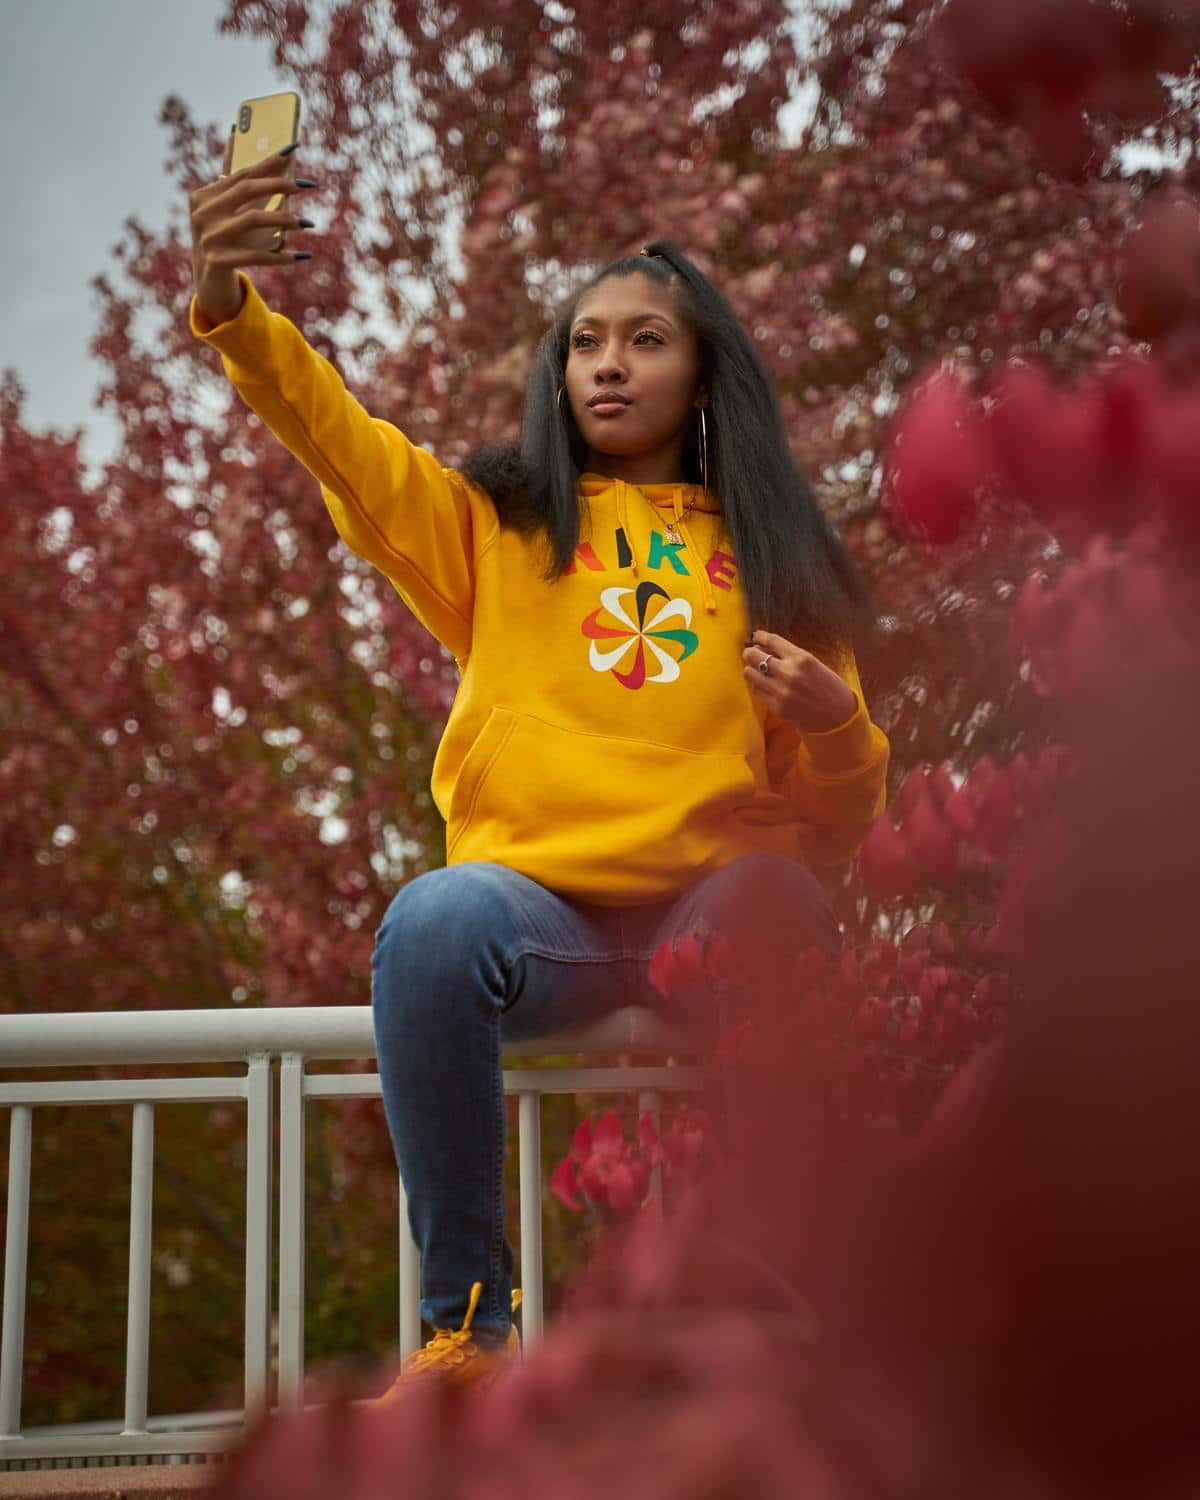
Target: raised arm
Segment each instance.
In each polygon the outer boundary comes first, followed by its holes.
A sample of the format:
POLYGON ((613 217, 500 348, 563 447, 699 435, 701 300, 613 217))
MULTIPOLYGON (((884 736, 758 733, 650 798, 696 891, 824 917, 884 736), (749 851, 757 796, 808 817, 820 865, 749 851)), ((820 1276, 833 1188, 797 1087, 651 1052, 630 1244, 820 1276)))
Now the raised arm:
POLYGON ((488 499, 388 422, 370 415, 346 388, 341 376, 286 317, 269 308, 241 266, 288 263, 293 253, 269 247, 281 230, 308 226, 287 209, 269 213, 253 204, 273 192, 290 192, 302 183, 277 156, 197 190, 191 198, 195 291, 190 310, 191 332, 219 350, 225 372, 243 400, 316 478, 337 531, 350 549, 381 569, 424 625, 462 661, 470 650, 476 559, 499 530, 495 512, 488 499))

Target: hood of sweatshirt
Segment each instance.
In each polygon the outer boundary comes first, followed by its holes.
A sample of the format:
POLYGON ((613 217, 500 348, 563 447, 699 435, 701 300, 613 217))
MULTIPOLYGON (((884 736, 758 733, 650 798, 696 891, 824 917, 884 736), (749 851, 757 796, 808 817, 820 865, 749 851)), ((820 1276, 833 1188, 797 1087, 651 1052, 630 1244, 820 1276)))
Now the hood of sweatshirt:
POLYGON ((721 516, 722 509, 715 495, 698 485, 675 482, 633 484, 586 470, 580 477, 578 488, 581 495, 590 499, 613 491, 618 522, 628 545, 631 573, 636 578, 642 576, 636 541, 636 530, 630 523, 630 507, 647 502, 658 512, 663 525, 672 523, 684 540, 684 544, 698 564, 697 572, 700 591, 706 613, 717 613, 716 597, 705 566, 708 554, 702 550, 685 516, 697 514, 721 516))

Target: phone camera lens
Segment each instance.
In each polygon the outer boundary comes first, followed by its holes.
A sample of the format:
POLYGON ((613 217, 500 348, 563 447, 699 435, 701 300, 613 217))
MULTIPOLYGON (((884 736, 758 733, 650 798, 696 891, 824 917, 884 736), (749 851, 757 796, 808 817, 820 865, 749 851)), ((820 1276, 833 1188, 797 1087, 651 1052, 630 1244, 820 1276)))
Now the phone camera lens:
POLYGON ((242 132, 248 131, 250 127, 251 113, 249 106, 243 106, 239 114, 239 127, 242 132))

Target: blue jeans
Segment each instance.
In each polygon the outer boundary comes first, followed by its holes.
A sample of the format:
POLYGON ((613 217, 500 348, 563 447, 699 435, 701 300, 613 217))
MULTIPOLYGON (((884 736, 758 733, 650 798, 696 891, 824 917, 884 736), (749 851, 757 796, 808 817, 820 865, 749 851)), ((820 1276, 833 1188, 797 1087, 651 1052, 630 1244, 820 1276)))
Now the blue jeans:
POLYGON ((425 872, 397 891, 376 934, 372 965, 373 1018, 386 1119, 408 1202, 409 1223, 422 1259, 421 1317, 432 1327, 461 1327, 473 1282, 485 1287, 471 1327, 483 1344, 502 1340, 509 1326, 514 1254, 505 1234, 503 1180, 507 1120, 501 1070, 501 1046, 590 1021, 626 1004, 640 1004, 700 1032, 718 1033, 717 1000, 707 985, 667 1000, 653 987, 646 971, 653 952, 668 939, 737 932, 784 955, 816 944, 835 956, 841 949, 840 929, 823 886, 805 865, 784 856, 756 852, 735 859, 668 901, 619 909, 566 900, 519 872, 492 862, 468 862, 425 872))

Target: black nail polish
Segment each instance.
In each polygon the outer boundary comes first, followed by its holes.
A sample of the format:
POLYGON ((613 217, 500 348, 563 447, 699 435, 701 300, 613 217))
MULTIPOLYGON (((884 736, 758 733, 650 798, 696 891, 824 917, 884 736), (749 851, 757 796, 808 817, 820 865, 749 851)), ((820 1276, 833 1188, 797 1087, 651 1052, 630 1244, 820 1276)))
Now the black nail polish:
POLYGON ((285 157, 289 155, 298 148, 299 142, 297 141, 285 146, 276 154, 281 157, 285 157))
POLYGON ((293 252, 293 260, 300 260, 312 258, 312 252, 304 251, 300 251, 298 252, 293 252))
POLYGON ((315 188, 319 185, 315 181, 304 178, 295 178, 295 186, 299 188, 315 188))
POLYGON ((315 227, 314 221, 302 217, 298 219, 297 227, 302 228, 310 228, 315 227))

